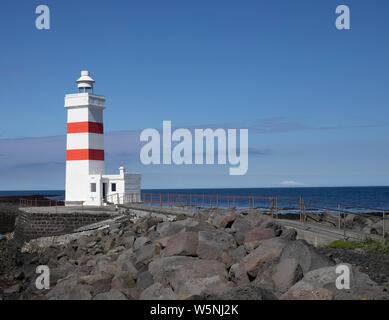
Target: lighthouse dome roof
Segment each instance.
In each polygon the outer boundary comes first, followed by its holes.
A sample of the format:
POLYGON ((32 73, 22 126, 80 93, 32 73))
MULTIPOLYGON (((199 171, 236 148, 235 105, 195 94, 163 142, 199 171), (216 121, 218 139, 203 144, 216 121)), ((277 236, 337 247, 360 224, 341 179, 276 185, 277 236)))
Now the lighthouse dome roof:
POLYGON ((83 70, 85 71, 81 71, 81 75, 76 81, 78 85, 78 88, 91 88, 93 87, 93 83, 95 83, 95 79, 94 81, 93 78, 90 77, 90 75, 89 71, 83 70))

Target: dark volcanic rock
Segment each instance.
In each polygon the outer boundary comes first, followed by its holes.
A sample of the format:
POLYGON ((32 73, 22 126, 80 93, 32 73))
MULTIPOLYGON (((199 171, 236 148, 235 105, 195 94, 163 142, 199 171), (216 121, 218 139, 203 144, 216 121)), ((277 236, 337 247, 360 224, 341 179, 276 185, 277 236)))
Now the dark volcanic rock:
POLYGON ((348 263, 356 267, 360 271, 367 274, 372 280, 381 285, 389 284, 389 256, 384 256, 380 254, 368 253, 358 249, 325 248, 317 250, 320 252, 330 257, 336 261, 336 263, 348 263))
POLYGON ((297 240, 289 243, 284 249, 281 256, 281 260, 286 259, 295 259, 302 269, 304 274, 308 272, 322 267, 331 266, 335 264, 329 257, 317 251, 314 247, 303 240, 297 240))
POLYGON ((180 299, 266 300, 279 298, 288 299, 357 299, 361 297, 386 299, 388 293, 368 279, 367 275, 357 272, 362 269, 383 284, 388 276, 387 257, 366 255, 356 251, 347 252, 319 250, 296 238, 295 230, 285 230, 270 217, 262 214, 257 210, 249 210, 244 214, 231 210, 199 210, 189 218, 184 210, 177 221, 167 222, 149 215, 141 217, 121 209, 124 214, 114 221, 102 222, 107 228, 58 237, 42 238, 25 244, 12 240, 0 242, 0 294, 3 299, 78 299, 93 300, 180 299), (333 269, 335 262, 350 262, 357 265, 353 273, 357 286, 349 293, 335 291, 333 287, 333 269), (51 272, 51 290, 36 290, 34 282, 36 278, 35 268, 42 264, 49 265, 51 272))
POLYGON ((213 300, 277 300, 277 297, 271 292, 263 288, 252 285, 248 285, 244 286, 240 286, 232 288, 218 295, 208 297, 208 299, 213 300))

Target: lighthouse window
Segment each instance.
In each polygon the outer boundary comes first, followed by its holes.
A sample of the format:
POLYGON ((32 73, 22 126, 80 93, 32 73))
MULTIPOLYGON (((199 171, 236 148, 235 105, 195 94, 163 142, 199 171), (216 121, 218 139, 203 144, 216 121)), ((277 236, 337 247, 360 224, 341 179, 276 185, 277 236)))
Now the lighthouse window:
POLYGON ((116 183, 112 183, 111 186, 111 188, 112 192, 116 192, 116 183))
POLYGON ((92 193, 96 192, 96 183, 92 183, 90 184, 91 186, 91 192, 94 192, 92 193))

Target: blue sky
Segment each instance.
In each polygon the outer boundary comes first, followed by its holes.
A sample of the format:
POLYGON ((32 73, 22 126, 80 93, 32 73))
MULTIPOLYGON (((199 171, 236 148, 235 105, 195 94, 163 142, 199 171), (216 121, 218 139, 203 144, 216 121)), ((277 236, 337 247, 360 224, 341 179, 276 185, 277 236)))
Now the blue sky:
POLYGON ((75 81, 81 70, 88 69, 96 81, 95 92, 107 96, 107 108, 104 115, 106 138, 106 172, 116 172, 117 167, 123 164, 130 170, 143 173, 143 188, 240 187, 279 187, 292 181, 305 186, 339 186, 388 185, 389 171, 388 161, 389 41, 389 2, 381 0, 325 1, 320 0, 230 1, 226 0, 174 1, 18 1, 4 0, 2 4, 0 23, 0 190, 64 188, 66 114, 63 104, 64 95, 76 91, 75 81), (171 120, 174 127, 196 127, 249 128, 249 171, 244 177, 230 177, 226 166, 143 166, 139 160, 139 132, 146 128, 161 128, 163 120, 171 120), (349 5, 351 12, 351 30, 338 31, 335 27, 335 8, 340 4, 349 5), (42 3, 48 5, 51 11, 51 30, 35 29, 35 8, 42 3))

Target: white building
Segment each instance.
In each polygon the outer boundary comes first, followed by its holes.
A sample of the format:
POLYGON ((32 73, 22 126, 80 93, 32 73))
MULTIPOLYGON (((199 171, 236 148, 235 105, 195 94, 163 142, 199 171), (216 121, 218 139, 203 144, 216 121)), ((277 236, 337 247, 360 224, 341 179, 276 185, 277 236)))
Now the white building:
POLYGON ((94 80, 90 76, 88 71, 82 71, 81 76, 77 81, 79 93, 65 95, 65 107, 67 110, 67 144, 66 167, 66 184, 65 203, 67 206, 76 205, 81 205, 102 206, 108 202, 119 203, 134 201, 139 201, 140 197, 140 189, 141 175, 136 173, 126 173, 124 167, 120 167, 118 175, 105 175, 104 150, 103 111, 106 106, 106 101, 104 96, 93 93, 94 80))

